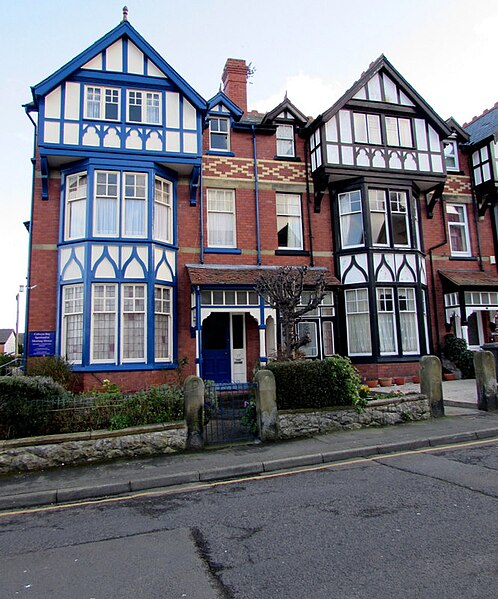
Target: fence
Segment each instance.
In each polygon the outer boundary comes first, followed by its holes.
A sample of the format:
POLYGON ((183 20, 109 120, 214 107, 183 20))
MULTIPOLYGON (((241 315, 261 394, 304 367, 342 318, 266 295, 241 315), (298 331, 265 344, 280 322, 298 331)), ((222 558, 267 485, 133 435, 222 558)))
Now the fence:
POLYGON ((250 383, 217 384, 209 382, 205 387, 204 416, 204 433, 206 444, 217 444, 254 439, 257 433, 257 426, 255 396, 255 385, 250 383))

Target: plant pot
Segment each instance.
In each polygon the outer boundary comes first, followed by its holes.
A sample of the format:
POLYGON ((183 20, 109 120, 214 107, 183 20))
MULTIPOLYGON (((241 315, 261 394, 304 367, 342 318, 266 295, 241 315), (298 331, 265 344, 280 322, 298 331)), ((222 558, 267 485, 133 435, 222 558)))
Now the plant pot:
POLYGON ((379 378, 379 383, 381 387, 385 387, 393 385, 392 384, 392 377, 383 377, 379 378))
POLYGON ((397 385, 405 385, 406 381, 406 377, 395 377, 394 380, 394 384, 397 385))
POLYGON ((454 373, 443 373, 443 380, 448 381, 456 380, 456 374, 454 373))
POLYGON ((366 385, 370 388, 374 388, 378 386, 378 379, 371 379, 366 381, 366 385))
POLYGON ((420 377, 417 375, 416 375, 412 377, 412 383, 416 384, 420 384, 420 377))

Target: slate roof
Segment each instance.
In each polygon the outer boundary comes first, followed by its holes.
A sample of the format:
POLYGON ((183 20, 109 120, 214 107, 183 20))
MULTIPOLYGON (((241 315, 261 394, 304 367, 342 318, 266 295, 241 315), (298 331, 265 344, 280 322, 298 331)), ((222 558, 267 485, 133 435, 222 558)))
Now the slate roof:
MULTIPOLYGON (((186 266, 191 284, 194 285, 210 286, 215 285, 229 285, 254 286, 258 278, 261 273, 270 270, 274 270, 279 267, 240 265, 235 266, 227 265, 210 265, 188 264, 186 266)), ((314 281, 313 274, 319 272, 325 272, 328 285, 339 285, 339 280, 335 277, 325 268, 308 268, 305 284, 313 284, 314 281)))
POLYGON ((10 335, 14 333, 14 329, 0 329, 0 344, 5 344, 10 336, 10 335))
POLYGON ((486 111, 480 116, 476 117, 469 123, 464 125, 464 129, 469 133, 470 137, 469 143, 473 145, 477 144, 487 138, 493 136, 498 133, 498 101, 494 106, 494 107, 486 111))
POLYGON ((489 272, 473 271, 439 271, 440 277, 454 287, 471 288, 498 288, 498 275, 489 272))

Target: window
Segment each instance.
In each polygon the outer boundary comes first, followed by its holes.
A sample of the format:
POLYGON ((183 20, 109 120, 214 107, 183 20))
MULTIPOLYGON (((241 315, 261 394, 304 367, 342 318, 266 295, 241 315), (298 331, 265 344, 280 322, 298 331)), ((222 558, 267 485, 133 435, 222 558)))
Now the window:
POLYGON ((349 355, 371 355, 370 315, 369 310, 368 289, 345 290, 346 321, 348 344, 348 351, 349 355))
POLYGON ((407 193, 398 191, 390 191, 389 194, 391 218, 392 235, 394 246, 408 246, 410 242, 409 235, 408 206, 407 208, 407 193))
POLYGON ((384 246, 389 244, 389 234, 387 224, 387 216, 386 193, 384 190, 376 190, 370 189, 368 192, 370 214, 372 241, 373 245, 380 245, 384 246))
POLYGON ((309 337, 310 341, 304 345, 300 347, 300 351, 302 351, 305 356, 309 358, 318 356, 318 349, 317 326, 316 322, 301 321, 297 323, 298 331, 298 336, 300 339, 305 336, 309 337))
POLYGON ((234 190, 207 189, 207 213, 208 247, 236 248, 235 211, 235 194, 234 190))
POLYGON ((458 148, 456 140, 444 140, 443 145, 444 157, 447 171, 459 171, 458 152, 458 148))
POLYGON ((209 128, 210 150, 227 151, 230 149, 229 142, 229 118, 210 118, 209 123, 209 128))
POLYGON ((173 239, 172 230, 172 187, 171 183, 161 178, 157 177, 155 179, 154 208, 154 232, 153 237, 157 240, 171 243, 173 239))
POLYGON ((290 157, 295 157, 294 138, 294 129, 293 125, 287 124, 281 124, 277 126, 276 136, 277 142, 277 156, 290 157))
POLYGON ((107 88, 91 86, 85 86, 85 118, 89 119, 110 120, 118 120, 119 116, 119 89, 107 88))
POLYGON ((370 115, 359 113, 354 113, 354 127, 355 141, 361 143, 375 144, 377 145, 382 143, 381 138, 380 117, 377 115, 370 115))
POLYGON ((397 354, 396 327, 394 308, 394 290, 391 288, 377 288, 377 302, 378 322, 380 353, 382 355, 397 354))
POLYGON ((83 285, 63 286, 62 309, 62 332, 61 336, 62 340, 61 354, 67 361, 79 363, 82 359, 83 325, 83 285))
POLYGON ((458 257, 467 257, 471 256, 470 247, 469 232, 468 227, 466 206, 462 204, 447 204, 446 209, 448 221, 449 238, 451 255, 458 257))
POLYGON ((417 312, 415 298, 415 290, 412 288, 400 288, 398 291, 398 302, 401 336, 402 354, 419 354, 419 344, 418 325, 417 312))
POLYGON ((93 284, 92 293, 92 362, 116 362, 116 334, 117 316, 116 312, 117 286, 114 284, 93 284))
POLYGON ((133 237, 141 237, 145 236, 146 230, 146 175, 139 173, 124 173, 124 208, 123 212, 124 220, 123 226, 124 236, 133 237))
POLYGON ((478 185, 491 179, 492 177, 492 170, 488 146, 484 146, 472 153, 472 165, 475 184, 478 185))
POLYGON ((137 173, 106 171, 96 171, 95 176, 94 235, 99 236, 106 236, 115 237, 119 236, 119 216, 121 212, 122 228, 121 233, 123 237, 145 237, 147 232, 147 175, 143 173, 137 173))
POLYGON ((276 200, 277 221, 278 241, 278 247, 288 249, 303 249, 303 239, 301 209, 301 197, 297 194, 284 194, 276 193, 276 200))
POLYGON ((385 119, 386 127, 387 145, 392 146, 413 147, 413 142, 411 128, 411 123, 410 119, 405 118, 387 117, 385 119))
POLYGON ((136 285, 123 284, 122 287, 122 361, 145 361, 145 285, 142 284, 136 285))
POLYGON ((128 111, 127 118, 129 122, 144 123, 159 125, 162 121, 161 116, 161 94, 157 92, 130 90, 128 92, 128 111))
POLYGON ((364 244, 364 238, 363 221, 361 199, 361 192, 359 190, 355 191, 339 194, 339 208, 341 236, 342 248, 359 246, 364 244))
POLYGON ((155 286, 154 290, 155 298, 155 345, 155 361, 167 361, 171 360, 171 292, 170 288, 159 286, 155 286))
POLYGON ((117 172, 109 172, 97 171, 96 176, 95 203, 94 207, 95 229, 95 235, 118 236, 118 196, 119 184, 117 172))
POLYGON ((66 203, 65 226, 65 239, 71 239, 85 237, 86 221, 87 180, 87 173, 78 173, 80 174, 71 175, 66 178, 66 203))

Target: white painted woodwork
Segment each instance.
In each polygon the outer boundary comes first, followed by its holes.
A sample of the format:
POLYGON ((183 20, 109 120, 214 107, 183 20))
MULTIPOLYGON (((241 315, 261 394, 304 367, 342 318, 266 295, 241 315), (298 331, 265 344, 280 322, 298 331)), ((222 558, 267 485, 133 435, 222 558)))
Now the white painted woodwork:
POLYGON ((71 82, 66 82, 65 87, 65 95, 64 118, 71 120, 79 120, 80 114, 80 103, 81 87, 79 83, 71 82))
POLYGON ((51 118, 60 119, 61 115, 61 86, 59 86, 45 96, 45 118, 51 118))
POLYGON ((108 71, 123 72, 123 63, 122 40, 120 39, 106 49, 106 70, 108 71))

